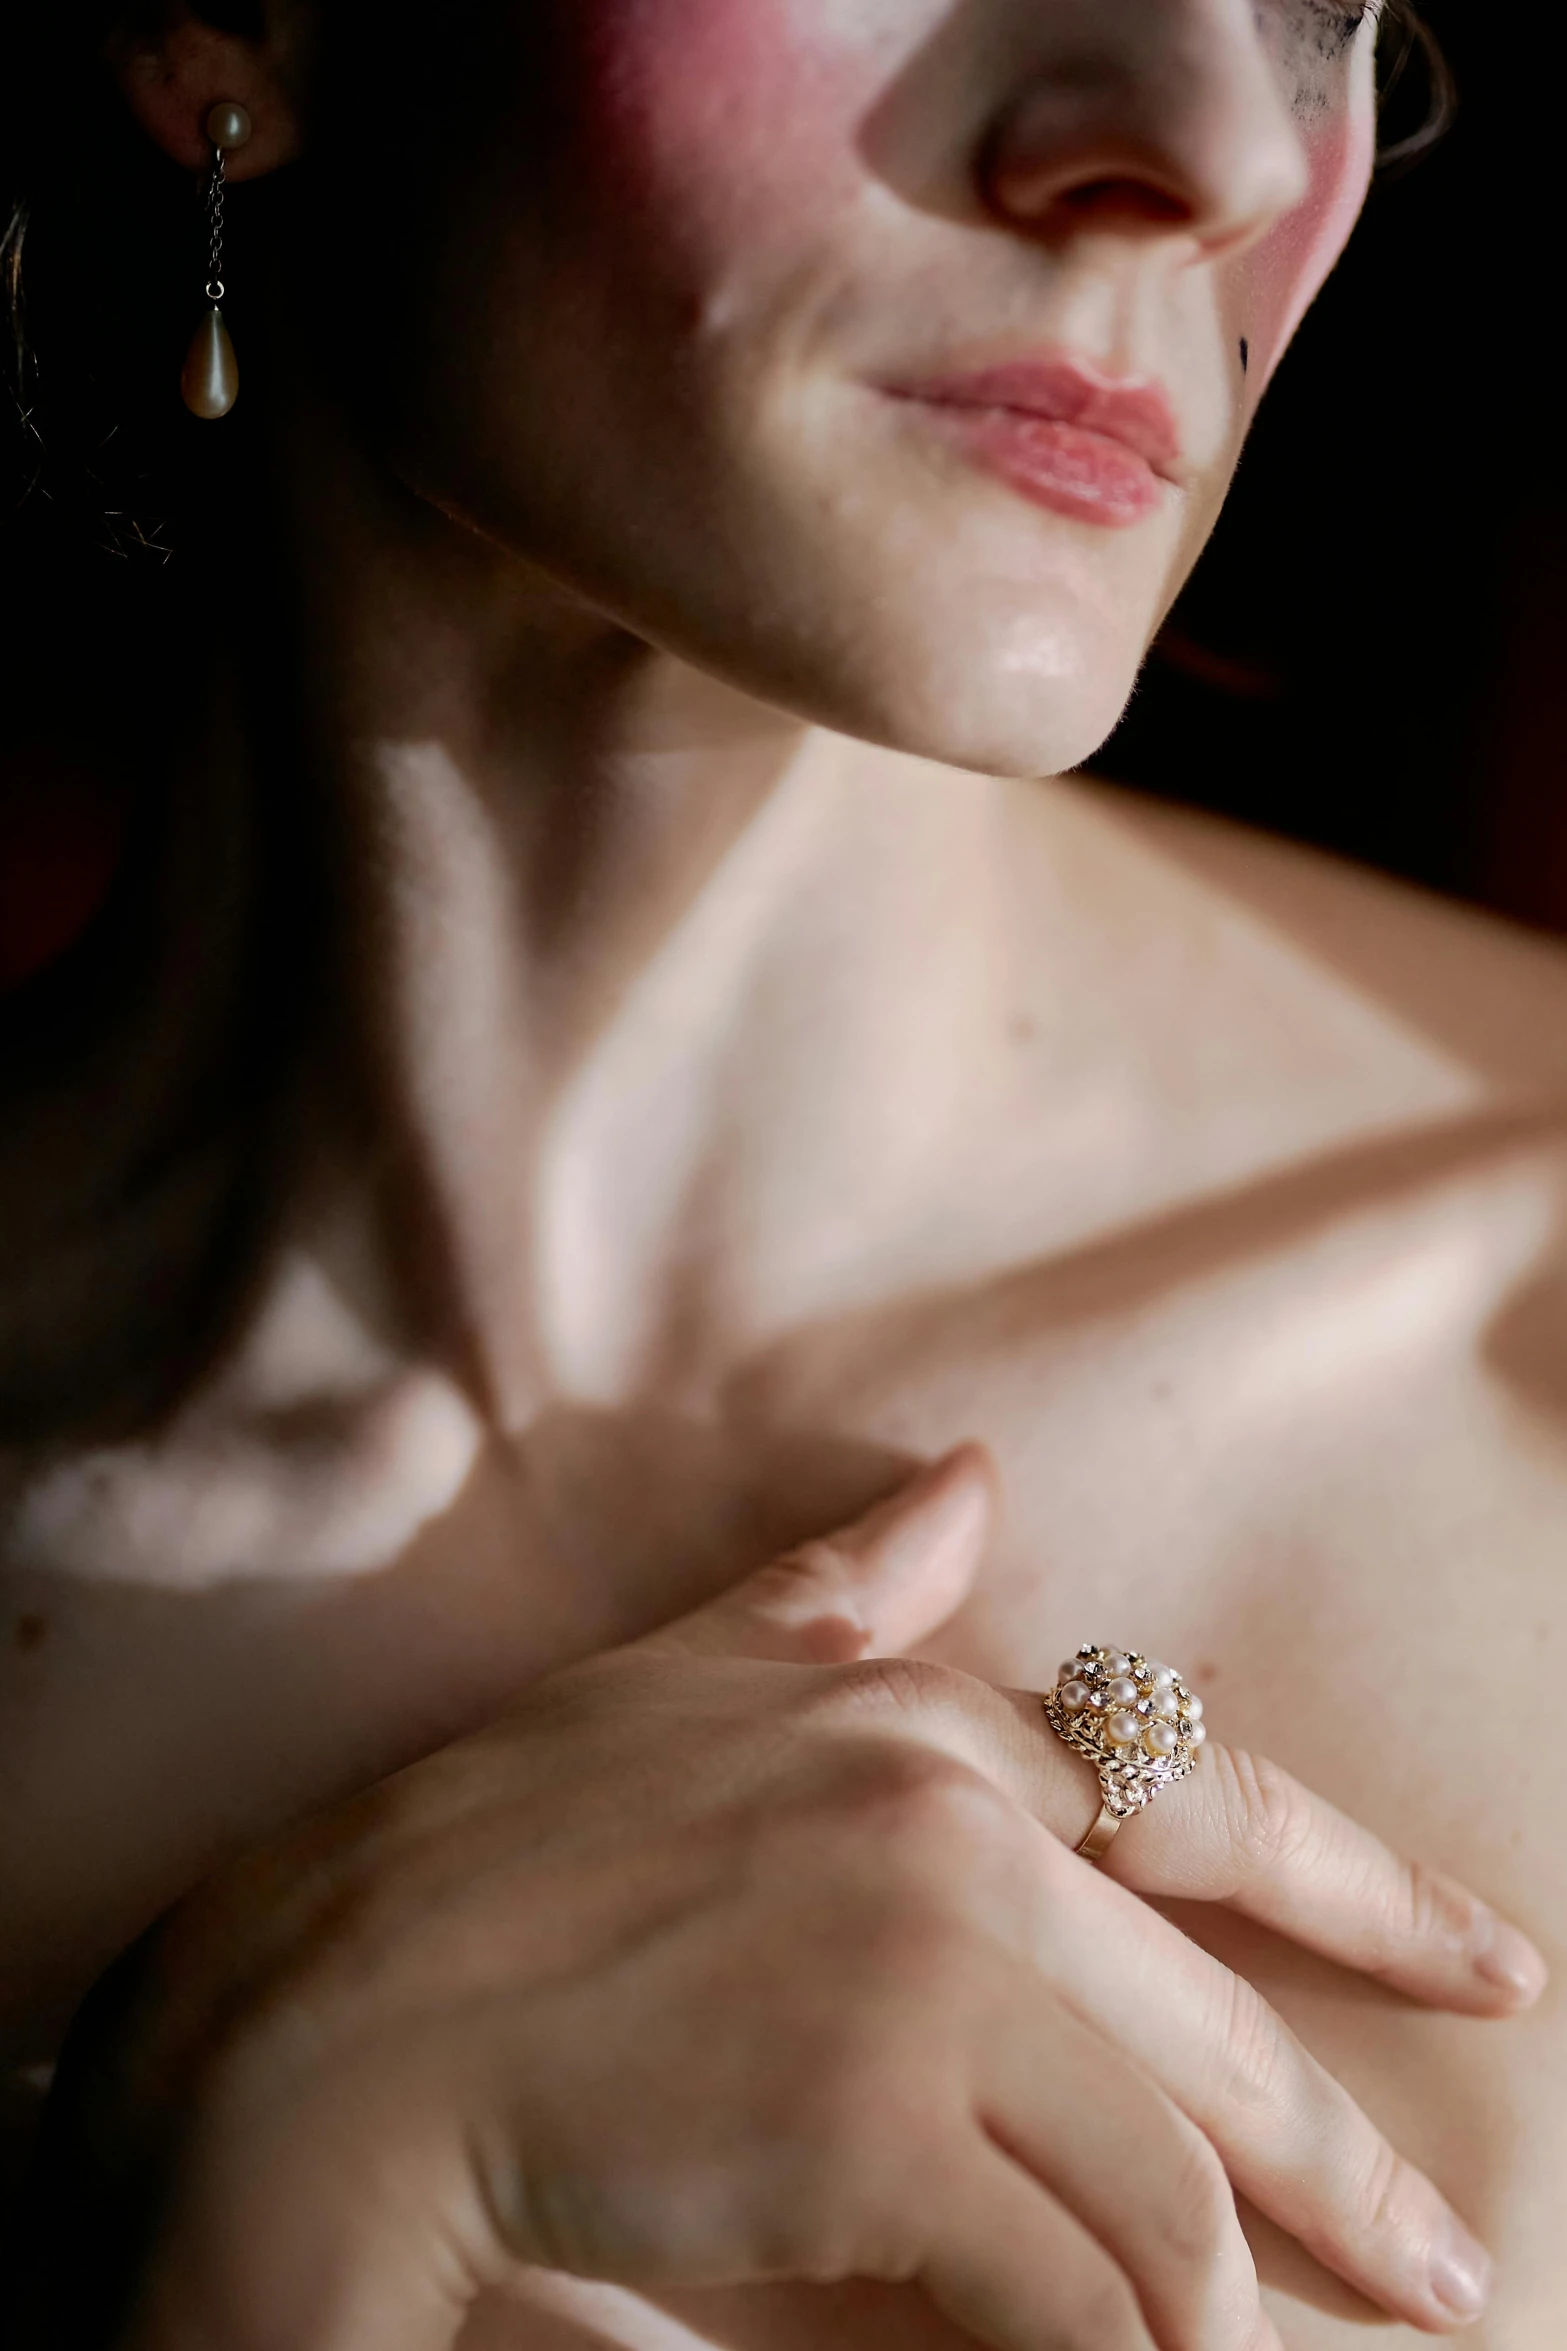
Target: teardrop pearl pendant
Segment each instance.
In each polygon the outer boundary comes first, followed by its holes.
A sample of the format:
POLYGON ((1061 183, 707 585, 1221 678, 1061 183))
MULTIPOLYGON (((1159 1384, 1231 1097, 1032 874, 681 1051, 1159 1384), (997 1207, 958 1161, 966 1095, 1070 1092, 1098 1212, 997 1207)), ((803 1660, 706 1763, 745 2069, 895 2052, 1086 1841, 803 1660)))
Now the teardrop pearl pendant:
POLYGON ((222 277, 225 181, 224 152, 244 145, 251 135, 251 121, 244 108, 229 100, 212 107, 204 124, 214 152, 206 190, 209 225, 208 279, 205 290, 210 307, 196 328, 182 370, 180 388, 186 408, 199 419, 214 420, 227 414, 234 406, 239 391, 239 373, 233 345, 219 305, 225 290, 222 277))
POLYGON ((195 417, 214 420, 228 414, 238 396, 239 380, 235 351, 220 309, 215 303, 199 324, 192 339, 181 376, 181 392, 186 407, 195 417))

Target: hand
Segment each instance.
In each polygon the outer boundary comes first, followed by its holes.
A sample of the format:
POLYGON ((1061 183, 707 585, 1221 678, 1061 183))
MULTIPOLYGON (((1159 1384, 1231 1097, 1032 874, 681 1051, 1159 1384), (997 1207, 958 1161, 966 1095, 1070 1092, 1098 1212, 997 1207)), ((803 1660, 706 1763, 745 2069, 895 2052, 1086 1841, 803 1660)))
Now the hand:
POLYGON ((253 1854, 195 1894, 94 1995, 63 2066, 38 2184, 33 2342, 155 2351, 450 2351, 472 2299, 537 2264, 651 2289, 771 2279, 907 2281, 994 2351, 1277 2351, 1233 2204, 1236 2188, 1387 2311, 1434 2331, 1468 2316, 1460 2281, 1484 2267, 1457 2219, 1251 1989, 1136 1897, 1139 1892, 1221 1899, 1429 2004, 1493 2016, 1528 2003, 1544 1977, 1538 1958, 1454 1882, 1408 1866, 1272 1767, 1209 1744, 1202 1768, 1124 1829, 1101 1870, 1069 1850, 1098 1809, 1093 1773, 1049 1734, 1033 1696, 997 1692, 956 1671, 867 1654, 913 1645, 952 1612, 973 1577, 990 1508, 985 1456, 966 1448, 830 1541, 809 1545, 663 1633, 541 1683, 512 1716, 253 1854))

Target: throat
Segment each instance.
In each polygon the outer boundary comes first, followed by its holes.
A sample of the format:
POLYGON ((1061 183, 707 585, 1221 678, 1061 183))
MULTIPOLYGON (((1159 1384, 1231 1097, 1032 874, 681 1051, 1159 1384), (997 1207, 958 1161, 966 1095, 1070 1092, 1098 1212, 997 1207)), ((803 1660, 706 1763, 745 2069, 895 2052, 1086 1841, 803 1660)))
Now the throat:
POLYGON ((456 731, 379 738, 354 758, 349 874, 360 954, 357 985, 373 1051, 384 1162, 393 1169, 394 1256, 415 1289, 417 1320, 502 1431, 520 1428, 558 1377, 561 1298, 592 1292, 598 1317, 620 1296, 619 1320, 645 1321, 673 1191, 703 1156, 700 1104, 711 1102, 747 991, 742 975, 784 913, 787 880, 755 852, 810 754, 810 731, 676 665, 646 658, 623 664, 618 688, 567 725, 558 706, 531 727, 520 710, 477 741, 456 731), (601 1131, 605 1083, 624 1092, 606 1168, 582 1139, 601 1131), (585 1210, 598 1238, 580 1242, 585 1210))

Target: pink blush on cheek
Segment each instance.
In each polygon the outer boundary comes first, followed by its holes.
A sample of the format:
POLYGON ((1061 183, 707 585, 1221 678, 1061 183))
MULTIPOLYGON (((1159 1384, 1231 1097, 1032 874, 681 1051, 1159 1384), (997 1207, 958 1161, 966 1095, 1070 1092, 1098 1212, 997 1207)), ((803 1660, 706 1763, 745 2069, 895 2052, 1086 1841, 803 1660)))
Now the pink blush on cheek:
POLYGON ((1325 132, 1305 137, 1310 179, 1307 195, 1243 260, 1241 267, 1250 354, 1249 386, 1254 401, 1260 398, 1301 322, 1341 254, 1363 207, 1374 163, 1376 137, 1375 110, 1358 102, 1325 132))
POLYGON ((792 187, 805 191, 844 149, 843 131, 852 117, 853 101, 845 91, 839 124, 832 89, 852 60, 801 29, 793 0, 558 0, 568 24, 561 41, 573 60, 574 109, 587 168, 611 184, 619 197, 660 211, 741 212, 792 187))

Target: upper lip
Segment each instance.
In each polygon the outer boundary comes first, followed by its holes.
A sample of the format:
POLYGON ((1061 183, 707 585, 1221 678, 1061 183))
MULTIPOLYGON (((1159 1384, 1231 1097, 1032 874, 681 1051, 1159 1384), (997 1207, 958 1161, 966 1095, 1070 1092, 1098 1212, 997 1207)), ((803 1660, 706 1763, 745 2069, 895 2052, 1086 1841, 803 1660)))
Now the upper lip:
POLYGON ((1113 376, 1078 356, 1055 352, 1005 360, 980 367, 889 387, 899 396, 949 406, 1010 410, 1025 416, 1073 425, 1122 444, 1168 481, 1177 477, 1181 456, 1181 435, 1172 402, 1160 383, 1143 376, 1113 376))

